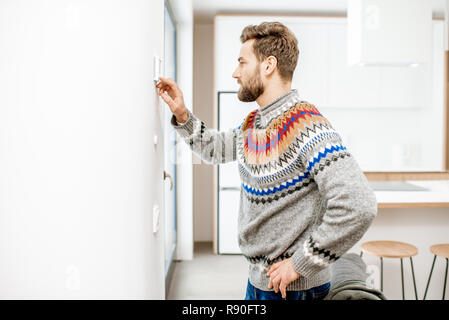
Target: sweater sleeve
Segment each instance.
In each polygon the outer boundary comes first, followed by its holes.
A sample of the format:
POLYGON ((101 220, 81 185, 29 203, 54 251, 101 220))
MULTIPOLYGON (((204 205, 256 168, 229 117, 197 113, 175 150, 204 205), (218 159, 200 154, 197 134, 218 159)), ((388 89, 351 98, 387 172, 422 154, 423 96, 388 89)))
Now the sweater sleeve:
POLYGON ((360 240, 377 214, 377 200, 363 172, 354 158, 343 144, 341 138, 325 118, 324 125, 314 126, 313 130, 308 131, 309 134, 300 149, 300 159, 308 175, 317 185, 320 194, 327 204, 325 213, 317 229, 313 231, 308 239, 304 242, 302 247, 293 254, 292 261, 294 269, 302 276, 307 278, 320 271, 335 261, 360 240))
POLYGON ((182 138, 189 146, 193 153, 208 164, 217 164, 235 161, 237 159, 236 146, 239 131, 241 126, 220 132, 214 129, 208 129, 203 121, 198 118, 188 109, 188 120, 183 123, 178 123, 174 114, 171 119, 171 124, 182 138))

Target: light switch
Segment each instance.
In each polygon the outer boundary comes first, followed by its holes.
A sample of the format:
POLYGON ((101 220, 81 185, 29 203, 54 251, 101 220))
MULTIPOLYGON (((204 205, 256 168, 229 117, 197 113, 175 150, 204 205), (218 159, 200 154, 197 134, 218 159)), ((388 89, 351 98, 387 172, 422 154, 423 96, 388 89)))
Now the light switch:
POLYGON ((159 228, 159 224, 160 214, 159 206, 158 205, 154 205, 153 208, 153 232, 154 234, 158 232, 159 228))

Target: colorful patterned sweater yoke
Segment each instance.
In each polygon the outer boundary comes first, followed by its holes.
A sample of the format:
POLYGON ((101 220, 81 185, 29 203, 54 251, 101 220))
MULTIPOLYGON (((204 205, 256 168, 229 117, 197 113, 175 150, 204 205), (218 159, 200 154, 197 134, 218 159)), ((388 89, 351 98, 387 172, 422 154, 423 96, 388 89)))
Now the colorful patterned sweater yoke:
POLYGON ((249 262, 249 279, 252 285, 262 290, 268 291, 269 278, 266 274, 272 264, 291 257, 293 268, 300 274, 299 278, 288 285, 286 290, 305 290, 329 282, 331 278, 330 265, 357 243, 371 224, 377 213, 377 200, 363 172, 330 123, 313 104, 301 100, 295 88, 270 103, 249 113, 238 127, 222 132, 209 128, 189 110, 189 119, 184 123, 177 123, 175 116, 171 117, 171 124, 194 153, 209 165, 237 161, 241 182, 238 222, 238 242, 242 253, 249 262))

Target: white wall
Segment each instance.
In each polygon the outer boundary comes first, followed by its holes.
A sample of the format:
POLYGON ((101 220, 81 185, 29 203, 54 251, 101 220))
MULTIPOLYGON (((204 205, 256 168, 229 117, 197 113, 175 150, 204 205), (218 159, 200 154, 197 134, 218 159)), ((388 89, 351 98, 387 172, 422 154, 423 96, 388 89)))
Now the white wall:
POLYGON ((163 55, 163 0, 112 1, 108 0, 43 0, 0 1, 0 126, 0 275, 0 299, 164 299, 164 238, 162 232, 155 235, 151 232, 153 204, 163 205, 163 150, 153 146, 153 136, 161 133, 161 116, 152 76, 154 54, 163 55))
MULTIPOLYGON (((378 215, 370 229, 357 245, 350 251, 360 253, 360 242, 375 240, 393 240, 409 242, 418 247, 419 253, 414 259, 414 265, 417 281, 418 297, 422 299, 429 274, 433 257, 429 251, 430 245, 438 243, 449 243, 448 231, 449 227, 449 208, 417 208, 405 209, 379 209, 378 215)), ((209 66, 213 65, 213 58, 211 52, 213 29, 213 24, 195 24, 195 60, 202 63, 195 66, 196 75, 194 85, 196 103, 194 111, 209 127, 213 122, 212 115, 213 111, 211 107, 214 99, 208 86, 212 84, 212 71, 209 66)), ((213 203, 204 200, 212 190, 212 172, 209 165, 195 165, 195 187, 194 194, 198 194, 198 201, 195 205, 195 240, 212 240, 210 213, 213 209, 213 203)), ((384 259, 384 291, 389 299, 402 299, 400 276, 400 260, 384 259)), ((426 299, 441 299, 443 289, 445 260, 437 259, 428 294, 426 299)), ((410 270, 410 260, 404 260, 406 299, 414 299, 413 285, 410 270)), ((367 264, 380 267, 380 263, 378 258, 371 257, 365 254, 364 258, 367 264)))
MULTIPOLYGON (((213 99, 217 99, 213 94, 213 81, 211 68, 213 57, 213 24, 195 24, 194 31, 194 104, 193 113, 204 121, 209 128, 213 128, 213 99)), ((194 241, 212 241, 213 233, 213 183, 212 179, 213 171, 213 166, 203 162, 194 154, 194 164, 193 168, 194 176, 194 189, 193 193, 194 197, 194 241)))

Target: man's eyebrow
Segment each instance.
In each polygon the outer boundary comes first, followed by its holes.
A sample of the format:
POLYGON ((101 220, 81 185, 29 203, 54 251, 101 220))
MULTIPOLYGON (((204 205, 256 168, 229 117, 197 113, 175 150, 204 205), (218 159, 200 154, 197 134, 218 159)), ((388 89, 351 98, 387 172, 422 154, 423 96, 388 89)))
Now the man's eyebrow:
POLYGON ((238 60, 239 63, 240 61, 241 60, 246 60, 242 57, 239 57, 238 60))

